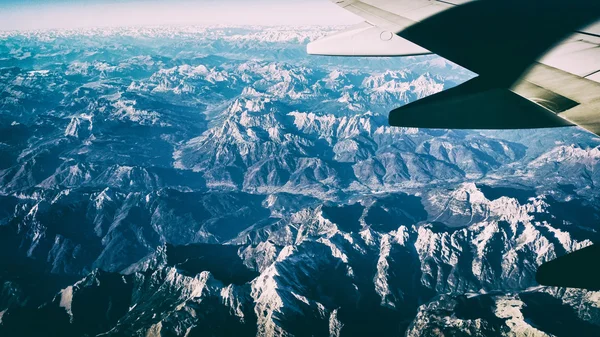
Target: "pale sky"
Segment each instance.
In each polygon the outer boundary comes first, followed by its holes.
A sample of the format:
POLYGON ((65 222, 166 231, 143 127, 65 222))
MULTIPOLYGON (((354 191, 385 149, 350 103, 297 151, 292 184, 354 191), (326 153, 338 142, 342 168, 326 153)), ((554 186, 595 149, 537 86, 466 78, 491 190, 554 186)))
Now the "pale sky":
POLYGON ((130 26, 150 25, 225 24, 256 25, 343 25, 361 22, 360 18, 336 6, 328 0, 185 0, 155 1, 131 0, 121 1, 113 0, 95 1, 75 0, 67 1, 45 0, 12 1, 0 0, 0 30, 27 30, 65 28, 130 26))

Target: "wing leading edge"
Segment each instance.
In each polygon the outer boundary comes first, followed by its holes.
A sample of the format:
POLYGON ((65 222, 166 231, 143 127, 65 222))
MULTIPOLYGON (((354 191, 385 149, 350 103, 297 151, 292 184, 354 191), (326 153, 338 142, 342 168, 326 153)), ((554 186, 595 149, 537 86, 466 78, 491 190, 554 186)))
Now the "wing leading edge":
MULTIPOLYGON (((400 0, 331 0, 336 4, 364 18, 366 23, 381 34, 393 33, 401 38, 394 43, 382 43, 378 45, 384 52, 356 52, 357 48, 370 48, 358 41, 338 40, 340 48, 347 44, 358 46, 351 50, 355 55, 378 56, 413 55, 413 50, 431 51, 478 74, 476 78, 451 89, 430 96, 395 109, 390 113, 389 120, 392 126, 434 128, 488 129, 539 128, 578 125, 600 136, 600 1, 594 0, 400 0)), ((600 277, 596 270, 596 261, 600 260, 600 246, 594 245, 543 264, 538 270, 536 278, 542 285, 583 288, 600 291, 600 277)), ((334 46, 326 50, 317 48, 319 41, 309 44, 308 53, 327 55, 347 55, 334 46)))

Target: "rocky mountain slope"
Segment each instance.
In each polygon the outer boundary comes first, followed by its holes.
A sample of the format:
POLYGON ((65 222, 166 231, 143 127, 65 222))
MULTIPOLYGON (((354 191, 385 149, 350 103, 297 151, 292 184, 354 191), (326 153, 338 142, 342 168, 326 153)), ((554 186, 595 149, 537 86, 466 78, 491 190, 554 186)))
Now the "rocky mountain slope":
POLYGON ((0 336, 201 336, 212 335, 351 336, 382 335, 569 336, 575 330, 588 337, 600 334, 600 293, 541 287, 533 279, 538 264, 598 241, 600 139, 576 128, 517 131, 473 131, 394 128, 387 126, 388 110, 455 85, 474 75, 434 56, 393 59, 343 59, 305 56, 303 44, 335 28, 177 27, 10 33, 2 33, 0 60, 0 336))

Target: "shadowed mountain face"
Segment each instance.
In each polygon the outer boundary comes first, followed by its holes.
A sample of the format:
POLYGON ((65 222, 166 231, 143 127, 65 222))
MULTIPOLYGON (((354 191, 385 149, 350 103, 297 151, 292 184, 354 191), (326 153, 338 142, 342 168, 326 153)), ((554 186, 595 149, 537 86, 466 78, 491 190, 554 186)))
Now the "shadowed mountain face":
POLYGON ((388 110, 466 81, 473 75, 438 57, 347 59, 305 56, 304 43, 329 32, 330 28, 216 28, 176 27, 43 32, 22 34, 2 33, 0 53, 0 336, 137 336, 276 335, 357 336, 504 335, 568 336, 571 327, 589 335, 600 334, 599 293, 537 286, 534 276, 538 265, 550 259, 599 241, 600 140, 578 129, 488 131, 432 130, 388 127, 388 110))

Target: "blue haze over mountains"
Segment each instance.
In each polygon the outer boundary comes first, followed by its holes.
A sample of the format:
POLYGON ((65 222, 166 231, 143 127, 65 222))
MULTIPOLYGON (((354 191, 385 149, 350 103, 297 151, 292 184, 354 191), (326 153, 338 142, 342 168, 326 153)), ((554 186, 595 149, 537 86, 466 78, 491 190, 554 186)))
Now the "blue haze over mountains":
POLYGON ((377 59, 308 57, 304 44, 337 28, 169 27, 161 28, 119 28, 1 33, 0 49, 0 336, 192 336, 221 335, 365 336, 369 335, 570 336, 575 329, 586 337, 600 334, 600 293, 538 286, 533 278, 538 264, 598 241, 600 139, 577 128, 501 131, 432 130, 388 127, 386 114, 394 108, 463 82, 474 75, 436 56, 377 59))

